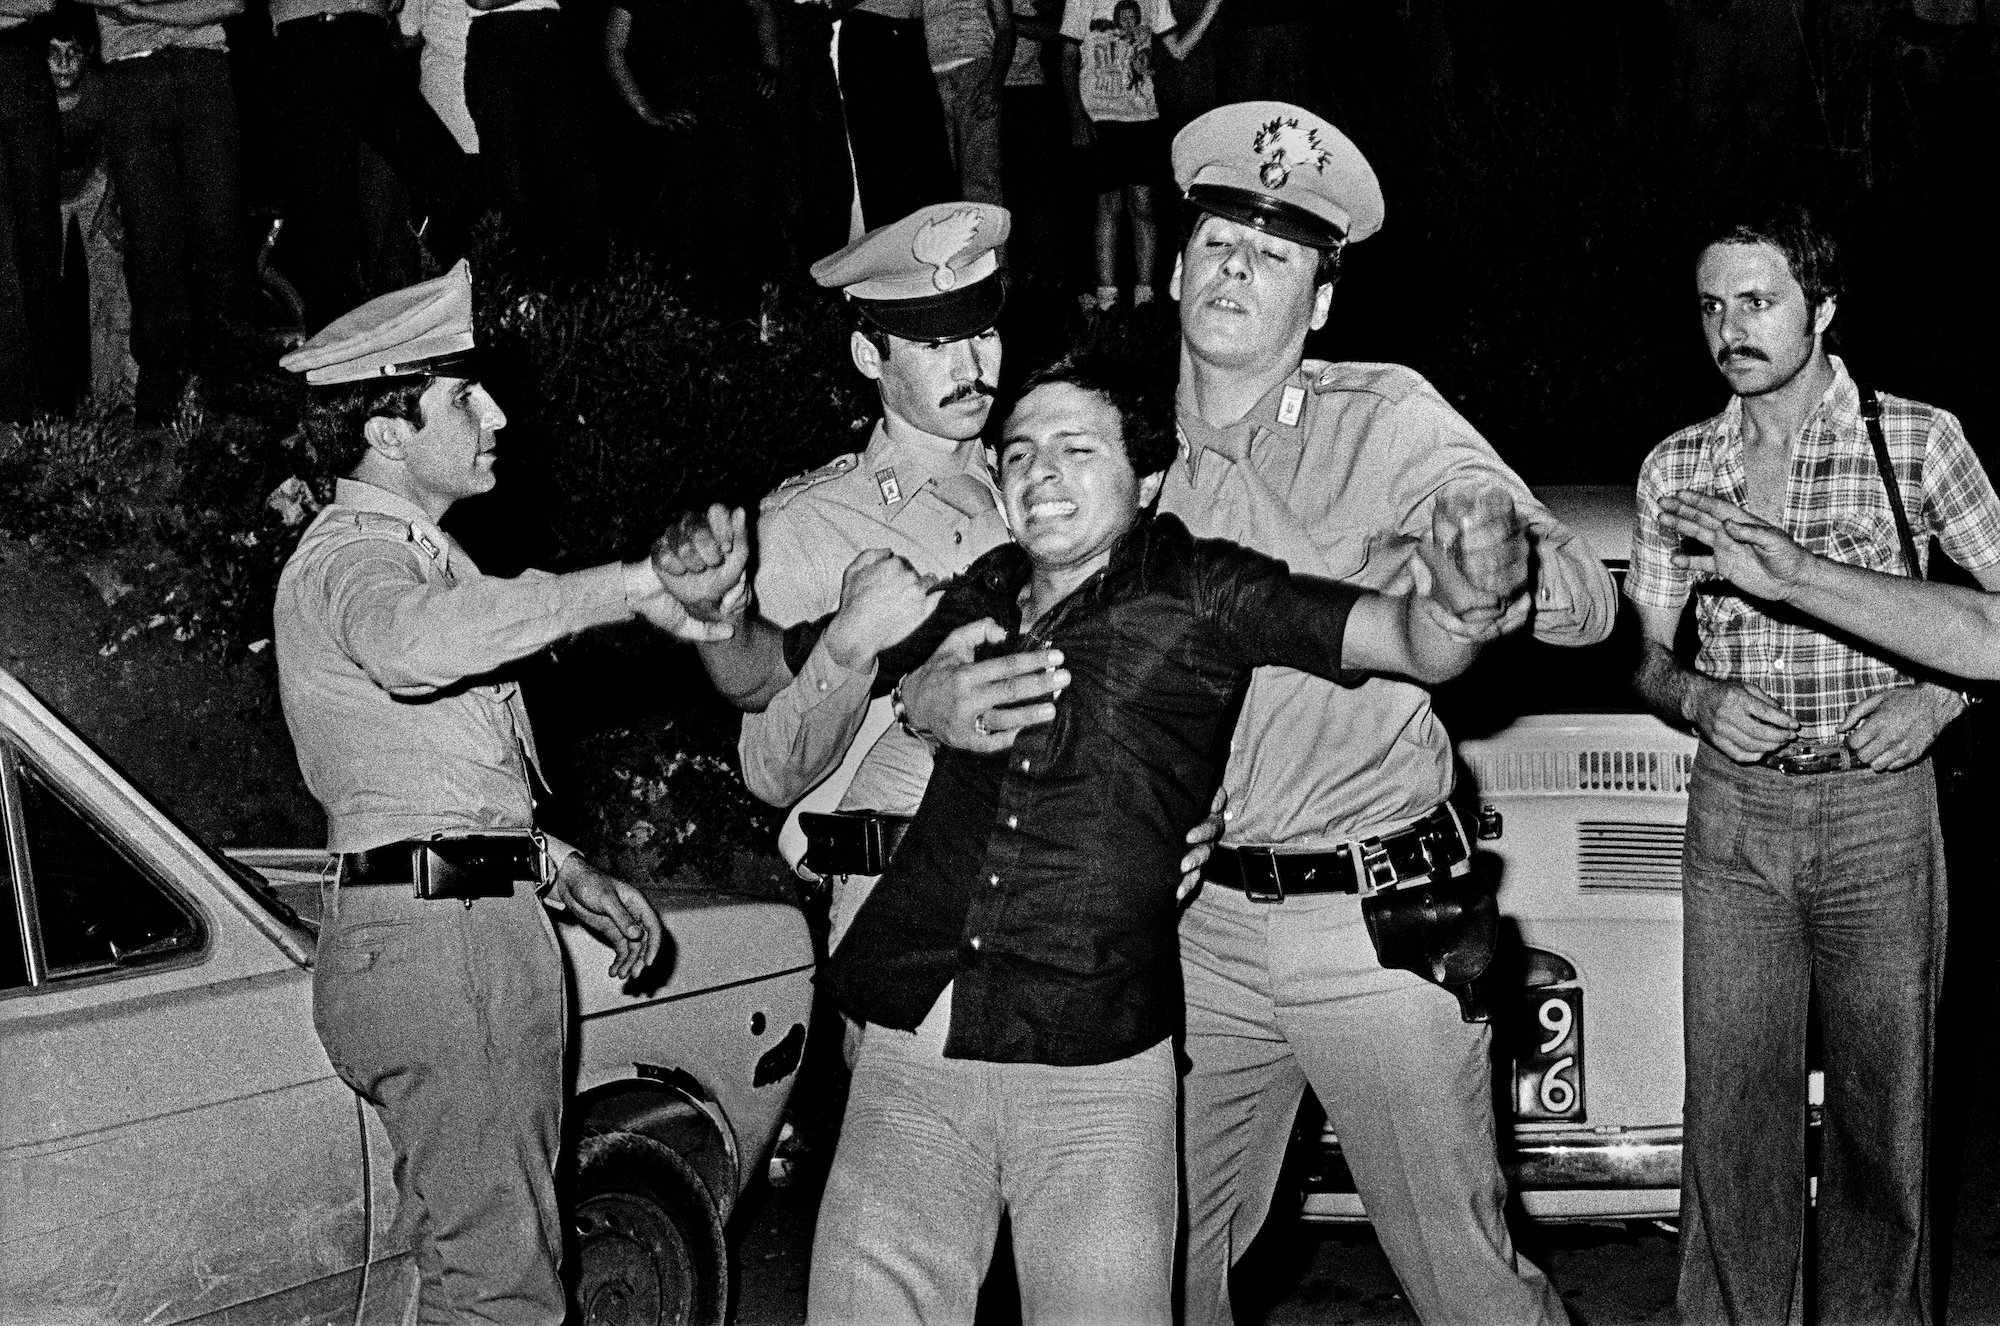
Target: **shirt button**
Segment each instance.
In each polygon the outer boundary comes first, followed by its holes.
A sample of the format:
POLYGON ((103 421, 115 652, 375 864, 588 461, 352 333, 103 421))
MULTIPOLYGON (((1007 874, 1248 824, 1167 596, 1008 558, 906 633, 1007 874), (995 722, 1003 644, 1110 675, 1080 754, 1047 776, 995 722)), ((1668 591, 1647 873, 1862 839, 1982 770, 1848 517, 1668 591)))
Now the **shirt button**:
POLYGON ((1010 830, 1018 828, 1019 819, 1018 815, 1010 815, 1007 820, 1007 826, 1010 830))
POLYGON ((820 680, 816 683, 817 689, 821 692, 827 692, 830 688, 830 683, 825 680, 820 680))
POLYGON ((1028 772, 1031 768, 1031 760, 1027 758, 1023 758, 1020 764, 1021 771, 1028 772))
POLYGON ((963 532, 954 532, 954 541, 955 545, 963 543, 963 532))
POLYGON ((1785 660, 1781 657, 1774 659, 1773 665, 1774 669, 1782 671, 1785 667, 1785 660))
POLYGON ((1000 877, 996 874, 989 874, 989 884, 997 887, 1000 882, 1000 877))
POLYGON ((974 936, 969 941, 970 948, 976 951, 980 950, 982 946, 982 939, 978 936, 974 936))

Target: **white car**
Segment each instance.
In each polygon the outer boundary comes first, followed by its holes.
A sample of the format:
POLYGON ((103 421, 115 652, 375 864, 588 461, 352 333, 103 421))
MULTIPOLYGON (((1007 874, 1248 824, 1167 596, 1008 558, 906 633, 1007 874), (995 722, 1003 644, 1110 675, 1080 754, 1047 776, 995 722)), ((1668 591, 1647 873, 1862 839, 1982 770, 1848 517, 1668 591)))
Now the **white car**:
MULTIPOLYGON (((11 676, 0 670, 0 1318, 19 1323, 398 1323, 415 1295, 414 1257, 397 1227, 392 1155, 378 1116, 335 1077, 312 1028, 311 971, 323 853, 285 850, 217 854, 189 835, 11 676)), ((577 925, 558 925, 573 971, 575 1092, 566 1113, 578 1142, 564 1194, 572 1222, 578 1320, 593 1323, 721 1323, 727 1311, 728 1269, 721 1225, 771 1149, 803 1055, 810 1017, 812 950, 802 915, 793 906, 651 890, 671 941, 644 988, 621 988, 606 976, 610 951, 577 925)))
MULTIPOLYGON (((1475 815, 1483 864, 1498 872, 1503 943, 1494 974, 1504 985, 1495 1013, 1496 1096, 1503 1158, 1514 1191, 1529 1215, 1546 1220, 1669 1219, 1678 1215, 1684 1084, 1681 1009, 1681 857, 1695 739, 1641 710, 1628 684, 1637 660, 1637 623, 1623 607, 1612 639, 1584 649, 1563 649, 1520 637, 1496 646, 1464 677, 1440 694, 1437 705, 1458 744, 1461 806, 1475 815)), ((1622 587, 1629 554, 1634 499, 1630 488, 1572 487, 1539 493, 1551 510, 1594 548, 1622 587)), ((1335 1137, 1314 1105, 1302 1112, 1298 1143, 1307 1221, 1365 1221, 1335 1137)))

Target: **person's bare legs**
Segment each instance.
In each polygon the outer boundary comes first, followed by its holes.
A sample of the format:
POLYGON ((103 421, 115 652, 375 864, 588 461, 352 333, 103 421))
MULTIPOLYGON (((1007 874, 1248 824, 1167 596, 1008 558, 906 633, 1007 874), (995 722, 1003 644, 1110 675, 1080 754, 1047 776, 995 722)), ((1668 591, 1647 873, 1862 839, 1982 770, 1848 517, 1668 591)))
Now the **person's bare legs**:
POLYGON ((1134 306, 1140 306, 1152 302, 1152 285, 1156 261, 1156 233, 1151 186, 1142 184, 1127 185, 1124 191, 1125 209, 1130 218, 1135 269, 1134 306))
POLYGON ((1098 193, 1095 229, 1095 251, 1097 286, 1096 305, 1099 310, 1107 310, 1115 305, 1121 214, 1125 209, 1124 191, 1114 188, 1098 193))

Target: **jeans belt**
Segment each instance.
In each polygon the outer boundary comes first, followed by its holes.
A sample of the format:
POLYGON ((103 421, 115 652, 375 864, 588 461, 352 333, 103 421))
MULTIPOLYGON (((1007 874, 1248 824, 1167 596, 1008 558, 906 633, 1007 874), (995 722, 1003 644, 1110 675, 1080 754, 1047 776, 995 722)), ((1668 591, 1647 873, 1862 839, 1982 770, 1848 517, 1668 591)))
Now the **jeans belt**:
POLYGON ((913 821, 911 817, 868 811, 800 814, 800 826, 809 844, 803 863, 821 878, 838 875, 878 876, 883 873, 913 821))
POLYGON ((1203 869, 1203 879, 1243 892, 1251 902, 1278 903, 1293 895, 1335 893, 1367 896, 1390 889, 1461 875, 1470 870, 1471 849, 1452 809, 1442 804, 1410 827, 1377 837, 1351 840, 1323 852, 1287 852, 1271 847, 1216 847, 1203 869))
POLYGON ((1849 771, 1869 767, 1848 746, 1844 738, 1836 737, 1822 741, 1796 741, 1759 759, 1759 764, 1793 776, 1849 771))
POLYGON ((507 833, 442 833, 423 839, 406 840, 336 856, 338 887, 414 886, 419 898, 462 898, 469 904, 476 897, 512 897, 517 880, 539 885, 545 879, 545 851, 540 835, 531 831, 507 833))

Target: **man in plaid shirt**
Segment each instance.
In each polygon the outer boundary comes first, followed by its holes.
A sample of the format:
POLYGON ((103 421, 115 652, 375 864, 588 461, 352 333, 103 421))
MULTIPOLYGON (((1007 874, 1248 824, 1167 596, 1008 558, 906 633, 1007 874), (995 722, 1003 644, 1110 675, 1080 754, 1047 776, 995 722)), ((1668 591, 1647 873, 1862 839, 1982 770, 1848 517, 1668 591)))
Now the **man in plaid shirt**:
MULTIPOLYGON (((1683 488, 1716 495, 1772 522, 1810 551, 1845 564, 1911 576, 1864 422, 1859 388, 1825 343, 1840 292, 1834 243, 1800 209, 1783 209, 1718 231, 1696 260, 1696 281, 1707 347, 1735 395, 1720 415, 1667 438, 1643 465, 1629 583, 1646 644, 1635 685, 1652 709, 1702 736, 1690 789, 1684 877, 1686 1099, 1679 1310, 1683 1322, 1784 1322, 1791 1313, 1805 1221, 1806 1020, 1809 994, 1818 994, 1827 1088, 1818 1213, 1817 1300, 1825 1320, 1894 1323, 1929 1321, 1926 1170, 1933 1015, 1945 941, 1943 857, 1928 748, 1961 709, 1963 697, 1900 672, 1890 651, 1866 651, 1816 629, 1801 616, 1673 563, 1681 543, 1659 500, 1683 488), (1700 651, 1690 671, 1674 658, 1674 636, 1688 594, 1696 593, 1700 651)), ((1950 413, 1882 395, 1881 422, 1902 504, 1922 557, 1932 536, 1988 589, 2000 589, 2000 501, 1950 413)))

